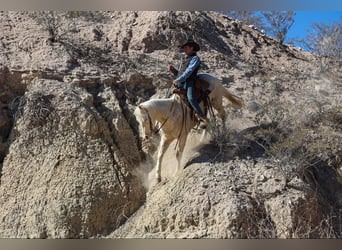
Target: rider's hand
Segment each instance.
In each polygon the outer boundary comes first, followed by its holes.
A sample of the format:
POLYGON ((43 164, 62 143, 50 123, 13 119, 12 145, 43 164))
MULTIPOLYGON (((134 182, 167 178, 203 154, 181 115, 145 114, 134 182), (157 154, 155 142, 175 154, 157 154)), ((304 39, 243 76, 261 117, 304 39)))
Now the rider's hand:
POLYGON ((176 87, 178 87, 178 81, 177 80, 173 80, 173 85, 176 87))
POLYGON ((170 71, 174 71, 175 69, 173 65, 169 64, 168 67, 169 72, 170 71))

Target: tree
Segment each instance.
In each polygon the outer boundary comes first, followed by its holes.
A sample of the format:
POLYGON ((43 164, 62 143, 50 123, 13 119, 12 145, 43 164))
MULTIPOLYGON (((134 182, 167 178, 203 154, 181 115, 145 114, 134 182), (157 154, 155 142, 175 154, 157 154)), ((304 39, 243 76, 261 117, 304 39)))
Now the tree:
POLYGON ((30 13, 30 17, 37 22, 38 25, 41 25, 44 30, 48 31, 49 35, 49 41, 53 42, 58 42, 67 31, 63 28, 63 20, 68 12, 60 11, 39 11, 37 12, 32 12, 30 13))
POLYGON ((291 11, 263 11, 262 15, 265 21, 266 28, 266 32, 270 32, 270 34, 274 36, 279 42, 282 45, 284 41, 288 32, 292 25, 293 25, 294 21, 295 12, 291 11))
POLYGON ((308 51, 312 52, 317 55, 319 60, 322 71, 326 70, 329 66, 329 62, 333 61, 341 63, 342 61, 342 16, 339 21, 335 21, 331 24, 319 23, 315 23, 311 24, 311 28, 307 35, 305 40, 300 41, 308 51))
POLYGON ((77 30, 75 20, 82 17, 87 21, 97 23, 105 22, 109 19, 103 12, 99 11, 40 11, 36 12, 31 12, 29 15, 33 20, 45 30, 48 31, 49 37, 49 41, 54 43, 63 41, 71 33, 76 33, 79 31, 77 30))

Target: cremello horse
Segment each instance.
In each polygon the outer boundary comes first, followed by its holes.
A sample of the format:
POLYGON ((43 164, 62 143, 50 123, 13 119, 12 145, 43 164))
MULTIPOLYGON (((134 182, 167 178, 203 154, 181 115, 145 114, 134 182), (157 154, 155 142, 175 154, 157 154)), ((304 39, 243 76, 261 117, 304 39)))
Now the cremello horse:
MULTIPOLYGON (((157 99, 152 99, 139 104, 134 113, 139 124, 141 137, 145 139, 150 139, 155 131, 154 131, 158 126, 161 132, 161 137, 156 164, 156 178, 159 183, 161 179, 161 162, 164 154, 173 140, 178 139, 176 146, 177 170, 179 169, 182 156, 188 134, 193 127, 198 123, 192 119, 190 108, 182 102, 181 98, 177 95, 173 95, 171 98, 157 99)), ((241 108, 242 104, 240 98, 230 93, 227 89, 223 87, 219 79, 209 74, 198 74, 198 77, 208 82, 210 92, 209 96, 212 107, 216 110, 223 121, 226 119, 222 101, 224 96, 228 100, 231 105, 237 108, 241 108)), ((200 104, 201 108, 203 109, 203 104, 200 104)))

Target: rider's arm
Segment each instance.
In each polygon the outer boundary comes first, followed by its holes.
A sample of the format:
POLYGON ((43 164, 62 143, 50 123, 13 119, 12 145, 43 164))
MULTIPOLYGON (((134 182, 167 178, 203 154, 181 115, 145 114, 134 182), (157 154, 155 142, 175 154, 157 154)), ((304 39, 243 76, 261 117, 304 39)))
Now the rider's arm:
POLYGON ((177 76, 179 71, 177 69, 174 68, 170 71, 175 75, 173 76, 177 76))
POLYGON ((191 60, 189 65, 182 75, 177 78, 177 82, 184 82, 193 72, 200 64, 200 60, 198 56, 194 56, 191 60))

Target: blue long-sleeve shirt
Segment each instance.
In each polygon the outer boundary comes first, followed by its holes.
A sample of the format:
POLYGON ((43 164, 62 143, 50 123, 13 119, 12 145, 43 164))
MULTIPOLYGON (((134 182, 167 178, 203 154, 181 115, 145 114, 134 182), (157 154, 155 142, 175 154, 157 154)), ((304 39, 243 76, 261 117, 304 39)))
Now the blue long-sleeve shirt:
MULTIPOLYGON (((200 64, 201 62, 198 56, 197 55, 193 56, 194 55, 189 55, 185 58, 193 57, 192 58, 188 66, 184 72, 176 79, 179 83, 186 81, 186 79, 190 77, 190 76, 196 69, 200 64)), ((179 71, 179 70, 174 69, 172 72, 176 77, 179 71)), ((182 65, 178 68, 180 69, 182 65)))

